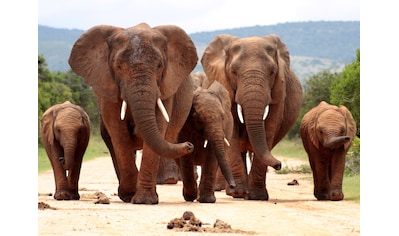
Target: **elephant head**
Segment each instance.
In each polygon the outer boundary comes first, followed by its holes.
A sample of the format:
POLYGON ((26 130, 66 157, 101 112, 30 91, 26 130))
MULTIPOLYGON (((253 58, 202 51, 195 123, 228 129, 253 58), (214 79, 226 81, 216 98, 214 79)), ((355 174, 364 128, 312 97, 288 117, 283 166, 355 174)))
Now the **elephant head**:
POLYGON ((331 150, 344 146, 344 150, 348 150, 356 133, 356 125, 351 113, 345 106, 334 106, 322 101, 317 107, 310 111, 308 115, 306 114, 303 119, 304 123, 302 126, 308 129, 307 133, 311 142, 317 149, 322 146, 331 150))
MULTIPOLYGON (((284 114, 288 108, 286 102, 287 92, 287 87, 292 86, 292 81, 297 79, 290 67, 290 63, 289 54, 285 44, 277 35, 269 35, 262 37, 258 37, 240 38, 224 34, 218 36, 209 44, 204 53, 201 61, 205 72, 211 82, 215 80, 219 81, 229 92, 232 105, 232 112, 235 118, 245 125, 255 156, 261 158, 262 162, 277 169, 281 169, 281 162, 273 157, 270 152, 271 148, 276 144, 276 140, 280 140, 287 131, 283 132, 281 127, 292 125, 286 124, 284 114)), ((294 112, 299 114, 299 110, 294 112)))
POLYGON ((76 161, 77 149, 83 146, 85 150, 87 146, 90 134, 90 121, 88 115, 82 108, 67 101, 62 104, 55 105, 50 108, 43 114, 40 125, 41 131, 41 136, 45 147, 53 147, 52 150, 56 150, 58 156, 53 158, 58 158, 58 160, 62 165, 65 171, 73 169, 74 162, 76 161))
MULTIPOLYGON (((192 151, 193 147, 191 143, 174 144, 167 142, 158 130, 156 116, 156 103, 161 110, 166 120, 169 121, 169 116, 162 102, 172 97, 195 66, 198 60, 195 47, 188 35, 179 27, 170 25, 153 27, 143 23, 128 29, 105 25, 96 26, 88 30, 77 40, 72 49, 69 61, 70 67, 92 87, 96 96, 100 114, 106 113, 102 104, 106 102, 119 103, 121 108, 121 119, 125 119, 126 111, 129 111, 135 125, 134 130, 154 152, 165 157, 178 157, 192 151)), ((120 116, 113 116, 114 120, 120 116)))

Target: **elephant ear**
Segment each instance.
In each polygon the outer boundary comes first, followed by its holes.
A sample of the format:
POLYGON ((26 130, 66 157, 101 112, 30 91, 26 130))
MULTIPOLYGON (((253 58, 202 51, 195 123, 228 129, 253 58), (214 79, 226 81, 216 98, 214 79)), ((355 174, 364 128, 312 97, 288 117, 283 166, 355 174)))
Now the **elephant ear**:
MULTIPOLYGON (((205 50, 202 57, 201 62, 205 73, 208 78, 208 83, 210 84, 216 80, 223 84, 226 89, 229 89, 230 87, 228 83, 230 83, 226 75, 225 70, 225 65, 227 57, 226 52, 229 44, 239 38, 226 34, 222 34, 217 36, 213 39, 205 50)), ((229 93, 232 95, 233 93, 229 93)))
POLYGON ((293 72, 290 67, 290 58, 288 50, 285 44, 278 35, 274 34, 269 35, 262 37, 268 41, 270 45, 274 46, 276 50, 275 60, 278 66, 278 70, 275 82, 271 94, 272 99, 272 103, 274 104, 282 102, 282 99, 285 99, 286 95, 286 86, 289 86, 290 81, 294 80, 296 76, 293 72))
POLYGON ((54 135, 53 125, 56 117, 57 116, 57 112, 60 107, 63 104, 57 104, 47 109, 42 116, 40 123, 40 130, 41 136, 43 140, 47 140, 50 145, 53 145, 55 140, 54 135))
POLYGON ((229 93, 225 87, 220 83, 217 81, 213 81, 213 83, 209 86, 208 90, 212 91, 219 96, 224 112, 225 118, 223 122, 223 128, 226 138, 230 141, 232 135, 234 122, 233 117, 231 111, 231 103, 229 93))
POLYGON ((117 101, 117 95, 119 91, 112 74, 108 61, 110 51, 108 41, 111 35, 112 35, 119 31, 123 30, 123 28, 105 25, 98 25, 100 26, 95 26, 83 33, 75 43, 72 48, 68 62, 74 72, 83 77, 86 83, 92 87, 97 97, 105 98, 112 101, 117 101))
POLYGON ((316 126, 317 120, 317 113, 316 109, 318 108, 312 108, 309 112, 304 115, 302 124, 300 125, 305 127, 306 131, 305 133, 307 134, 308 138, 314 146, 318 149, 319 147, 319 142, 317 134, 316 126))
POLYGON ((162 100, 166 99, 175 94, 183 80, 188 79, 188 77, 191 72, 195 67, 197 63, 198 58, 195 46, 191 39, 184 30, 179 27, 172 25, 167 25, 163 26, 159 26, 152 28, 158 31, 162 34, 167 38, 167 47, 166 51, 167 57, 167 67, 165 72, 164 77, 160 85, 161 98, 162 100))
POLYGON ((346 151, 350 146, 355 135, 357 130, 356 123, 350 111, 343 105, 339 107, 340 112, 344 115, 346 122, 346 135, 350 137, 350 141, 344 144, 346 151))
POLYGON ((213 81, 213 82, 208 88, 208 90, 212 91, 218 95, 222 104, 224 111, 231 111, 231 104, 228 91, 226 90, 222 84, 217 81, 213 81))

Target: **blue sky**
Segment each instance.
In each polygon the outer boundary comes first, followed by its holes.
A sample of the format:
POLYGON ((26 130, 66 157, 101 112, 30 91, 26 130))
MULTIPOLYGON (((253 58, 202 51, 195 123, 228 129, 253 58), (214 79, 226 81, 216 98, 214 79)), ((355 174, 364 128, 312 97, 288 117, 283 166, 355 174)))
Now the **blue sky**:
POLYGON ((38 24, 59 28, 74 28, 86 30, 94 25, 105 24, 123 27, 129 27, 145 21, 152 26, 167 24, 174 24, 180 26, 189 33, 247 26, 262 25, 270 25, 281 23, 301 21, 336 20, 360 20, 360 0, 281 0, 277 1, 251 0, 178 0, 88 0, 38 0, 38 24))

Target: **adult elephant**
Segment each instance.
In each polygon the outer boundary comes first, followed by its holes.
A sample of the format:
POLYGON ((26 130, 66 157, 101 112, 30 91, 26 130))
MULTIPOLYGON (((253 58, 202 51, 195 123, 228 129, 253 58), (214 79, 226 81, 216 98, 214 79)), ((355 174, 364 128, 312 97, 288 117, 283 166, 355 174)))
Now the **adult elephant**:
POLYGON ((313 108, 305 114, 301 122, 300 128, 300 132, 303 144, 308 156, 313 174, 314 184, 314 196, 319 200, 333 200, 338 201, 343 199, 344 195, 342 191, 342 184, 345 167, 345 161, 347 152, 351 145, 353 139, 356 133, 356 124, 350 111, 344 106, 337 107, 322 101, 319 105, 313 108))
POLYGON ((231 112, 231 105, 228 92, 219 82, 215 81, 208 85, 206 77, 203 73, 197 72, 192 75, 195 90, 193 94, 193 104, 189 115, 179 135, 179 140, 188 140, 195 144, 195 151, 180 158, 180 167, 182 175, 183 187, 183 196, 186 201, 194 201, 195 199, 202 203, 214 203, 216 200, 214 193, 214 189, 217 169, 220 165, 222 172, 230 187, 235 187, 236 185, 225 155, 225 150, 230 144, 228 140, 231 138, 233 127, 233 118, 231 112), (201 177, 199 185, 199 192, 194 169, 197 165, 201 165, 201 177))
POLYGON ((118 194, 121 200, 138 204, 158 204, 158 197, 156 190, 156 179, 160 156, 171 158, 177 158, 193 151, 193 145, 189 142, 175 143, 177 136, 187 117, 191 107, 192 93, 192 86, 188 76, 195 66, 198 60, 194 44, 185 31, 176 26, 170 25, 159 26, 151 28, 148 24, 143 23, 132 27, 126 28, 104 25, 95 26, 82 34, 73 46, 69 60, 70 66, 76 73, 84 78, 85 82, 92 86, 97 100, 97 104, 101 118, 101 134, 111 154, 117 176, 119 181, 118 194), (139 173, 135 163, 135 151, 142 148, 142 160, 139 173))
POLYGON ((54 195, 54 199, 61 200, 79 200, 80 196, 78 192, 78 184, 83 156, 86 150, 89 141, 90 133, 90 121, 88 115, 81 107, 67 101, 61 104, 57 104, 47 109, 43 115, 40 122, 40 132, 42 141, 52 167, 55 181, 56 190, 54 195))
POLYGON ((255 200, 268 200, 269 196, 265 185, 267 166, 271 166, 276 169, 281 169, 281 162, 272 156, 271 150, 285 135, 293 125, 298 117, 302 101, 302 90, 300 82, 290 67, 290 60, 289 53, 285 44, 278 35, 269 35, 261 37, 255 37, 241 38, 225 34, 215 36, 206 49, 201 60, 204 70, 210 81, 217 80, 229 91, 232 107, 232 112, 234 119, 234 127, 231 144, 232 148, 227 150, 227 156, 237 185, 235 189, 226 188, 226 194, 236 197, 242 197, 255 200), (253 165, 248 176, 245 170, 243 157, 247 151, 254 153, 253 165))

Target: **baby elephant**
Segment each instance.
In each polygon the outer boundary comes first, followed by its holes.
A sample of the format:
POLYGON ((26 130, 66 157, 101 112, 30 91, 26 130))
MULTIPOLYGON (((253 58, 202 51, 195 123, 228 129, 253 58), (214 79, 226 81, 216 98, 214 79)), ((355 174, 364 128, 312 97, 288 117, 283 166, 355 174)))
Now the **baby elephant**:
POLYGON ((329 200, 338 201, 343 199, 344 195, 342 191, 342 184, 345 165, 346 154, 356 133, 356 124, 349 110, 344 106, 337 107, 323 101, 318 105, 305 114, 300 125, 300 132, 303 144, 308 156, 313 174, 314 184, 314 196, 319 200, 329 200))
POLYGON ((79 200, 80 196, 78 193, 78 183, 83 156, 88 145, 90 134, 90 121, 88 115, 82 108, 67 101, 62 104, 58 104, 51 107, 43 114, 40 125, 40 132, 42 141, 52 166, 55 180, 56 190, 54 198, 58 200, 79 200))
POLYGON ((179 135, 179 140, 187 140, 193 143, 195 147, 194 152, 180 158, 180 166, 183 184, 183 196, 186 201, 194 201, 195 199, 202 203, 214 203, 216 200, 214 193, 214 189, 217 167, 220 166, 222 172, 231 188, 236 186, 231 170, 227 162, 224 149, 230 145, 228 141, 231 138, 233 126, 233 118, 231 112, 231 104, 229 99, 228 92, 221 84, 216 81, 209 85, 204 74, 197 73, 192 75, 193 82, 194 86, 207 86, 205 87, 199 87, 194 91, 193 98, 193 104, 188 118, 179 135), (194 167, 201 165, 201 176, 198 193, 194 167))

